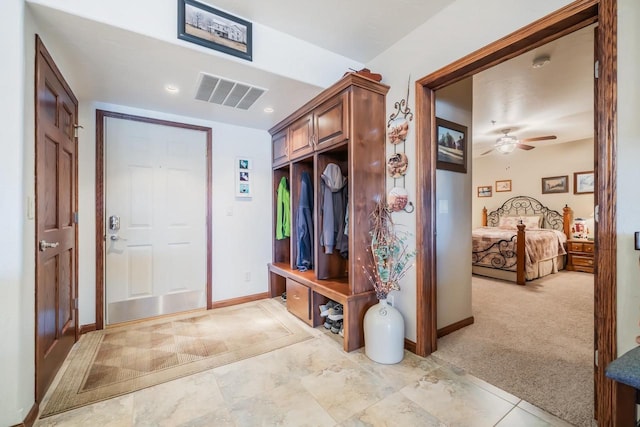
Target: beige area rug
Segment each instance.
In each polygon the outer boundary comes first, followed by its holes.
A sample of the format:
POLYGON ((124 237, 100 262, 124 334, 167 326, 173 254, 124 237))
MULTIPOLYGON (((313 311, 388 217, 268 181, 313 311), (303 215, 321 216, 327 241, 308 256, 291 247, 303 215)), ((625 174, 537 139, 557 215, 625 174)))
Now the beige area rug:
POLYGON ((70 354, 70 362, 41 415, 45 417, 124 394, 271 351, 312 338, 307 327, 287 313, 280 302, 272 300, 262 300, 236 306, 175 316, 92 332, 82 336, 70 354))
POLYGON ((433 355, 466 370, 470 373, 575 425, 591 427, 594 407, 593 374, 594 329, 593 316, 594 299, 593 292, 594 276, 586 273, 564 271, 520 286, 507 282, 474 276, 472 282, 474 324, 439 339, 438 349, 433 355))

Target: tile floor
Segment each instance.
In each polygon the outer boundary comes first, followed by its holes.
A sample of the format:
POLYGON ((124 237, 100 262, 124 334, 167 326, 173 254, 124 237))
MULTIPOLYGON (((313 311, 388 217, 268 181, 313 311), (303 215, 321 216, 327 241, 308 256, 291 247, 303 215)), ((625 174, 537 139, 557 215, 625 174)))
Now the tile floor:
MULTIPOLYGON (((422 358, 406 351, 404 361, 395 365, 382 365, 369 360, 362 349, 349 353, 344 352, 338 336, 326 331, 321 327, 312 331, 313 339, 228 365, 46 418, 37 420, 36 426, 320 426, 500 426, 570 426, 561 420, 489 384, 432 357, 422 358)), ((64 364, 58 376, 66 369, 64 364)))

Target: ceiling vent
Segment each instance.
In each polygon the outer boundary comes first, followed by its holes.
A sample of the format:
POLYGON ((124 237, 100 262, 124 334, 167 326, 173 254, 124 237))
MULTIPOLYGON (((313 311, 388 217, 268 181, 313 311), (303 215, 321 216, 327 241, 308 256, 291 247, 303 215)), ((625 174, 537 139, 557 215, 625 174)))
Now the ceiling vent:
POLYGON ((227 106, 244 110, 248 110, 257 100, 261 96, 268 90, 266 89, 212 75, 201 72, 195 95, 195 99, 210 102, 215 104, 227 106))

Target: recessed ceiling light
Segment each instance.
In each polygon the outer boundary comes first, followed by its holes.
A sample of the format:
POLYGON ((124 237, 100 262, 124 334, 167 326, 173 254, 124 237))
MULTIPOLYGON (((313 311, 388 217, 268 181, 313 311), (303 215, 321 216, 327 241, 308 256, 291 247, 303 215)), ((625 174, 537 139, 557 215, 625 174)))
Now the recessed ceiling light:
POLYGON ((168 85, 165 86, 165 90, 170 93, 175 94, 179 92, 179 88, 173 85, 168 84, 168 85))
POLYGON ((266 113, 272 113, 274 112, 274 108, 270 107, 265 107, 263 111, 266 113))

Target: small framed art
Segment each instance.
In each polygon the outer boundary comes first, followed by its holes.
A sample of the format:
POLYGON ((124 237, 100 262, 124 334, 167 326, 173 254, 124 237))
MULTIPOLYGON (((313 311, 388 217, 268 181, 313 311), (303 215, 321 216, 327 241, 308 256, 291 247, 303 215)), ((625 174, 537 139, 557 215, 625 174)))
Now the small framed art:
POLYGON ((251 159, 243 157, 238 157, 236 160, 235 175, 236 197, 241 198, 252 198, 252 163, 251 159))
POLYGON ((495 182, 495 191, 498 192, 508 192, 512 191, 512 181, 510 180, 500 180, 495 182))
POLYGON ((479 186, 477 189, 477 196, 480 197, 491 197, 492 195, 492 187, 490 186, 479 186))
POLYGON ((563 176, 547 177, 541 178, 542 186, 542 194, 564 193, 568 193, 568 175, 563 176))
POLYGON ((594 171, 587 171, 583 172, 574 172, 574 194, 589 194, 594 192, 594 171))

